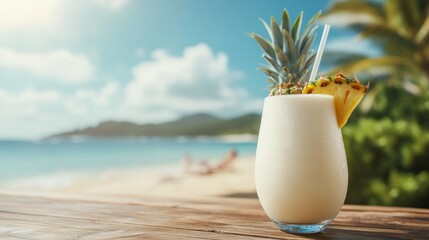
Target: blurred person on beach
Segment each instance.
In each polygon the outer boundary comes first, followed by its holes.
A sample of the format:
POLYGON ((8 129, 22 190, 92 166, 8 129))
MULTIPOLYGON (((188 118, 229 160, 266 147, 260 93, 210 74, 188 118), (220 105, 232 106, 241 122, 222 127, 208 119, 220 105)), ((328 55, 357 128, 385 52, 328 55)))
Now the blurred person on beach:
POLYGON ((204 160, 199 161, 194 165, 197 166, 193 169, 192 164, 193 166, 193 162, 190 155, 186 153, 183 158, 182 160, 183 166, 183 172, 187 174, 192 174, 205 175, 214 173, 218 171, 223 170, 230 168, 237 157, 237 153, 235 149, 230 149, 232 150, 229 150, 225 158, 219 162, 215 164, 210 164, 208 161, 204 160))

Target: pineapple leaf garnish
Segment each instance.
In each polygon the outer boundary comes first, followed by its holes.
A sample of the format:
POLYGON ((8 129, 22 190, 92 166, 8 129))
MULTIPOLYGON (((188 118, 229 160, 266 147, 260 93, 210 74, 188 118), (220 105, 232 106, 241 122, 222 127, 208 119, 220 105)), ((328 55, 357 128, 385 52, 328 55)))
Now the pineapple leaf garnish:
POLYGON ((311 47, 315 39, 317 26, 312 26, 320 15, 320 11, 313 16, 305 27, 303 31, 301 30, 303 15, 302 11, 291 25, 289 14, 285 8, 282 14, 280 25, 273 16, 271 17, 269 25, 263 18, 261 21, 268 33, 270 40, 268 40, 258 34, 252 33, 248 35, 255 39, 264 52, 262 56, 266 61, 267 65, 264 65, 258 69, 264 72, 268 76, 269 88, 269 95, 277 95, 302 93, 302 89, 310 75, 310 68, 314 62, 316 54, 311 52, 311 47))
POLYGON ((265 52, 270 58, 275 59, 275 55, 276 56, 273 48, 270 42, 260 36, 256 34, 252 34, 252 36, 258 43, 265 52))
POLYGON ((283 10, 282 19, 282 29, 286 30, 286 31, 290 32, 290 18, 288 13, 286 9, 283 10))
POLYGON ((271 17, 271 24, 272 38, 273 46, 278 48, 283 49, 283 36, 279 26, 274 17, 271 17))
POLYGON ((297 41, 299 40, 300 28, 301 28, 303 12, 301 11, 295 21, 292 28, 292 34, 291 34, 294 40, 295 39, 297 41))

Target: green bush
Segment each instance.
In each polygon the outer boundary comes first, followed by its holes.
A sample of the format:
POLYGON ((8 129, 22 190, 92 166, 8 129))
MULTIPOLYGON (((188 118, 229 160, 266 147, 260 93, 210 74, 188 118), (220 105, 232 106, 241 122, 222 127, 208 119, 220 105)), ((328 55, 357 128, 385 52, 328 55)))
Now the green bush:
POLYGON ((421 207, 429 207, 429 131, 424 120, 428 115, 426 108, 429 102, 422 96, 417 99, 408 99, 408 103, 403 101, 405 92, 398 93, 394 91, 395 95, 389 97, 388 90, 379 95, 372 111, 366 116, 355 117, 351 123, 342 129, 349 167, 349 189, 346 203, 381 205, 387 205, 421 207), (400 105, 391 104, 399 101, 400 105), (379 106, 385 103, 385 107, 379 106))

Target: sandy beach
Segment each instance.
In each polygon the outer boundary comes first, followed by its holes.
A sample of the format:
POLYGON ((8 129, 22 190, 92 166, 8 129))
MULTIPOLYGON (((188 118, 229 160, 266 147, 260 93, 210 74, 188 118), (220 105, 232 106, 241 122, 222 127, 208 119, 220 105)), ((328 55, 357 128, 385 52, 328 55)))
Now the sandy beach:
POLYGON ((125 169, 108 170, 93 172, 78 172, 56 174, 17 180, 12 181, 0 184, 0 189, 10 191, 65 192, 63 193, 94 194, 125 195, 168 196, 181 197, 198 197, 221 196, 244 197, 255 197, 255 187, 253 174, 254 168, 254 157, 239 157, 227 168, 207 174, 188 173, 184 171, 181 163, 162 166, 125 169))

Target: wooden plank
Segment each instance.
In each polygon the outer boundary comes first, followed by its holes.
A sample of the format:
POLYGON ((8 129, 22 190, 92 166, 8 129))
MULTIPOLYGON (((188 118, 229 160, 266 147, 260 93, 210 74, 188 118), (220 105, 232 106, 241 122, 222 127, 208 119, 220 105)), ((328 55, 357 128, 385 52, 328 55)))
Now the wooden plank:
POLYGON ((221 198, 199 199, 182 199, 147 197, 69 196, 43 196, 8 194, 2 193, 0 197, 0 239, 306 239, 314 237, 321 239, 424 239, 429 236, 429 210, 423 209, 358 206, 345 206, 340 214, 324 233, 306 236, 287 234, 282 232, 266 217, 257 200, 251 199, 225 199, 221 198))
MULTIPOLYGON (((229 234, 234 235, 234 239, 239 239, 241 235, 248 236, 247 232, 239 233, 222 230, 222 227, 215 225, 225 225, 217 214, 213 217, 213 213, 200 211, 201 216, 209 220, 206 222, 194 219, 192 211, 188 217, 189 209, 175 206, 166 208, 166 207, 145 206, 144 204, 131 204, 125 205, 121 204, 94 202, 83 201, 76 203, 76 200, 63 200, 60 202, 42 198, 3 196, 1 203, 2 205, 0 214, 0 218, 6 219, 4 216, 7 210, 11 213, 18 214, 25 211, 26 218, 31 213, 30 219, 34 219, 36 216, 43 215, 48 222, 54 222, 48 218, 54 216, 67 218, 65 221, 69 223, 74 219, 85 220, 104 224, 119 223, 127 225, 140 226, 144 226, 146 229, 150 227, 158 227, 174 229, 174 234, 172 239, 177 239, 177 235, 189 228, 200 233, 191 235, 200 238, 207 236, 211 239, 225 239, 224 235, 229 234), (177 210, 171 212, 171 208, 177 210), (49 212, 45 212, 48 207, 49 212), (34 207, 37 204, 38 208, 34 207)), ((239 227, 243 231, 248 226, 239 227)), ((55 228, 63 227, 54 225, 55 228)), ((39 218, 34 222, 40 222, 39 218)), ((203 203, 203 205, 208 205, 208 203, 203 203)), ((53 221, 57 223, 62 221, 53 221)), ((23 221, 26 219, 18 219, 23 221)))

